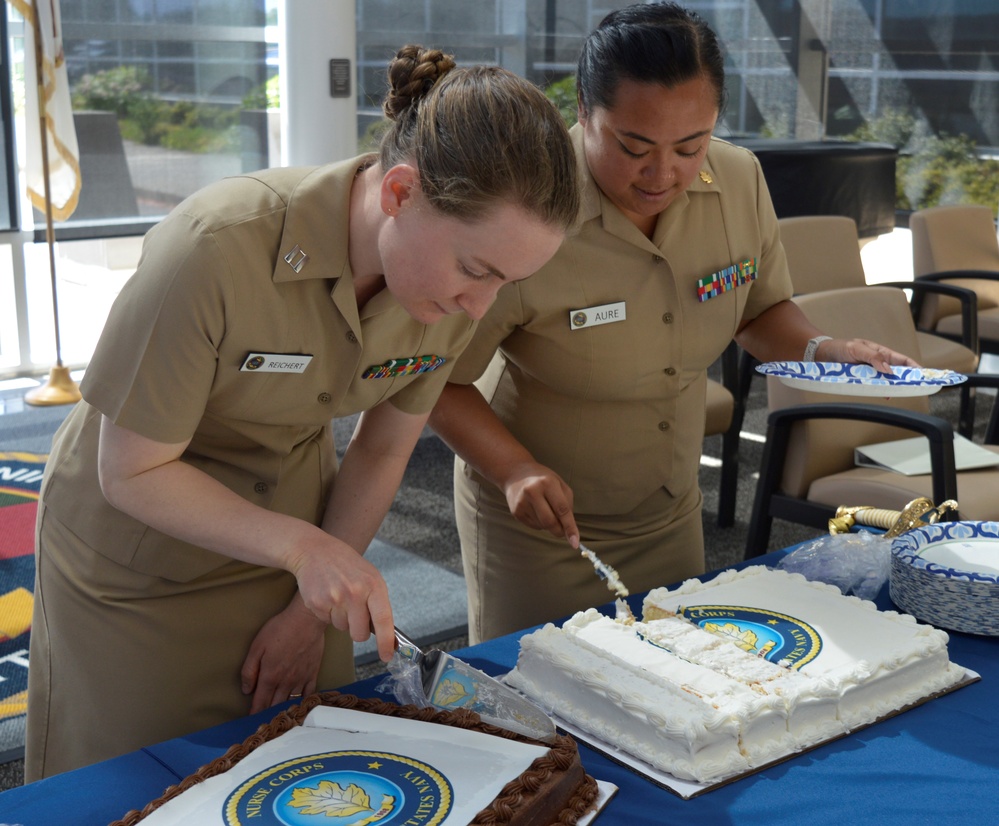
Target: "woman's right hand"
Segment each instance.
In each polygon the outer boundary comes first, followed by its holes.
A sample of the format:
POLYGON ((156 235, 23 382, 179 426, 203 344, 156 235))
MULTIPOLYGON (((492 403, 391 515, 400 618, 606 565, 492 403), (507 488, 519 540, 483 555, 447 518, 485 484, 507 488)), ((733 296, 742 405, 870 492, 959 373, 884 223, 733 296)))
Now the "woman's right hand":
POLYGON ((430 425, 452 450, 487 480, 497 486, 505 495, 511 514, 522 523, 534 529, 547 531, 558 537, 566 537, 574 549, 579 545, 579 532, 573 516, 573 494, 571 489, 554 470, 535 461, 529 451, 519 442, 499 419, 476 387, 449 382, 444 389, 430 417, 430 425))
POLYGON ((298 554, 289 568, 297 580, 300 595, 305 605, 316 618, 348 633, 355 642, 367 641, 373 629, 377 640, 379 655, 386 661, 391 658, 395 646, 394 625, 387 584, 377 568, 347 544, 321 531, 319 538, 320 547, 313 546, 298 554))
POLYGON ((536 462, 519 464, 511 469, 501 486, 506 498, 511 514, 528 527, 549 532, 556 537, 565 537, 575 549, 579 543, 579 532, 573 514, 573 492, 561 477, 550 468, 536 462))
MULTIPOLYGON (((182 540, 255 565, 281 568, 294 573, 307 608, 320 620, 348 633, 356 641, 366 641, 374 628, 380 657, 387 662, 394 652, 395 640, 387 586, 380 574, 352 545, 365 549, 388 508, 412 446, 408 444, 391 458, 392 471, 387 482, 380 473, 379 454, 357 461, 348 453, 341 466, 342 487, 338 480, 327 515, 335 529, 329 531, 300 519, 267 510, 250 502, 193 465, 181 460, 188 443, 159 443, 102 418, 98 466, 101 489, 110 504, 154 528, 182 540), (338 522, 330 514, 345 514, 338 522)), ((373 440, 379 444, 392 442, 385 432, 406 432, 414 444, 426 418, 415 415, 409 423, 401 413, 382 430, 376 430, 373 440)))

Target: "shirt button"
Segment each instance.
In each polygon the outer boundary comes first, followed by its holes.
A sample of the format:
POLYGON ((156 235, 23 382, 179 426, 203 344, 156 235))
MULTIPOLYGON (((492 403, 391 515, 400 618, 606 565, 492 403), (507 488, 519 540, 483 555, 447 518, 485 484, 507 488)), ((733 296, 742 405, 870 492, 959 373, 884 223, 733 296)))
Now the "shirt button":
POLYGON ((331 394, 326 392, 318 394, 317 400, 322 404, 328 404, 331 402, 332 398, 331 394))
POLYGON ((673 314, 669 312, 663 314, 662 319, 663 323, 668 324, 673 323, 673 314))
POLYGON ((357 343, 357 338, 353 331, 348 331, 346 335, 346 339, 352 344, 357 343))
POLYGON ((267 493, 268 489, 267 483, 261 482, 257 482, 254 487, 255 492, 259 494, 267 493))
POLYGON ((664 260, 662 255, 655 254, 657 255, 653 255, 653 259, 654 263, 660 263, 664 260))
POLYGON ((672 376, 676 374, 676 369, 672 367, 668 367, 664 369, 664 373, 669 376, 672 376))
POLYGON ((669 423, 665 421, 661 421, 658 426, 661 431, 667 431, 670 427, 669 423))

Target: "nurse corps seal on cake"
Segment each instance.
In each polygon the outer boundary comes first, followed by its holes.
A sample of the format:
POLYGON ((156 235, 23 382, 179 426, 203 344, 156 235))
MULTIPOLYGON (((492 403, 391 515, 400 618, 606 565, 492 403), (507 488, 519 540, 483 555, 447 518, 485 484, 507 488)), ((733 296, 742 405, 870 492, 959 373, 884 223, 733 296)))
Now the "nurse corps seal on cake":
POLYGON ((255 734, 138 811, 130 812, 113 826, 179 826, 305 826, 312 824, 403 826, 455 826, 459 824, 509 824, 513 826, 573 825, 592 805, 597 795, 597 783, 584 772, 574 740, 563 735, 550 746, 480 722, 478 715, 467 711, 443 712, 332 693, 313 695, 259 728, 255 734))
POLYGON ((726 571, 707 584, 691 579, 675 590, 655 589, 645 597, 642 622, 623 623, 591 609, 577 614, 560 628, 550 624, 523 638, 517 666, 506 681, 570 724, 674 777, 701 783, 715 783, 852 730, 960 682, 968 673, 948 660, 947 633, 918 623, 910 615, 878 611, 873 603, 842 595, 834 586, 807 581, 803 576, 756 566, 740 572, 726 571))

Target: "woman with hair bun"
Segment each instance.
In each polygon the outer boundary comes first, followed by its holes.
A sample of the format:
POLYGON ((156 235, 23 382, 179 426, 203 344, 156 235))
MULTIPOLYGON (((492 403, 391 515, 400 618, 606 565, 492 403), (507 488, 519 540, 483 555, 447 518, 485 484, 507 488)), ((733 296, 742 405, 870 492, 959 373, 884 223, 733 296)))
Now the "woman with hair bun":
POLYGON ((468 592, 470 641, 478 642, 606 602, 609 593, 574 547, 582 540, 636 593, 704 573, 704 554, 698 469, 705 422, 706 371, 734 339, 761 360, 809 359, 871 363, 880 370, 914 361, 869 341, 824 338, 791 301, 791 283, 772 204, 758 161, 747 151, 712 136, 725 101, 723 53, 715 35, 701 17, 673 3, 634 4, 608 14, 585 41, 577 69, 579 124, 571 130, 584 184, 580 226, 538 277, 503 293, 487 315, 450 378, 430 422, 460 457, 455 469, 455 504, 468 592))
POLYGON ((39 505, 25 775, 29 781, 101 760, 353 679, 352 643, 375 633, 381 658, 389 660, 395 644, 386 582, 362 556, 390 505, 413 447, 452 366, 502 285, 529 277, 553 255, 576 218, 579 200, 573 151, 560 115, 535 86, 497 67, 459 68, 442 52, 408 45, 391 62, 385 111, 392 123, 377 154, 315 168, 271 169, 226 179, 193 194, 147 234, 137 271, 117 298, 81 386, 83 397, 54 438, 39 505), (332 436, 332 419, 364 411, 338 471, 332 436))

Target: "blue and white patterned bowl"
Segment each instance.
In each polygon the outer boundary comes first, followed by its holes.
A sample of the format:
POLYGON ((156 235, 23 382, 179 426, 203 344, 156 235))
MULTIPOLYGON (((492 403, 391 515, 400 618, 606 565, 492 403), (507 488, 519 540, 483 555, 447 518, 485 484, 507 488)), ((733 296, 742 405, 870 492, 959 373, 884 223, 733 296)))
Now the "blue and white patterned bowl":
POLYGON ((961 383, 968 379, 965 375, 949 370, 893 366, 892 373, 881 373, 869 364, 836 363, 832 362, 769 362, 757 366, 757 371, 765 375, 773 376, 789 386, 810 391, 834 394, 889 397, 928 395, 936 392, 945 387, 961 383))
POLYGON ((944 629, 982 635, 999 636, 999 522, 964 522, 943 522, 913 529, 892 540, 889 585, 891 599, 899 608, 921 620, 944 629))

